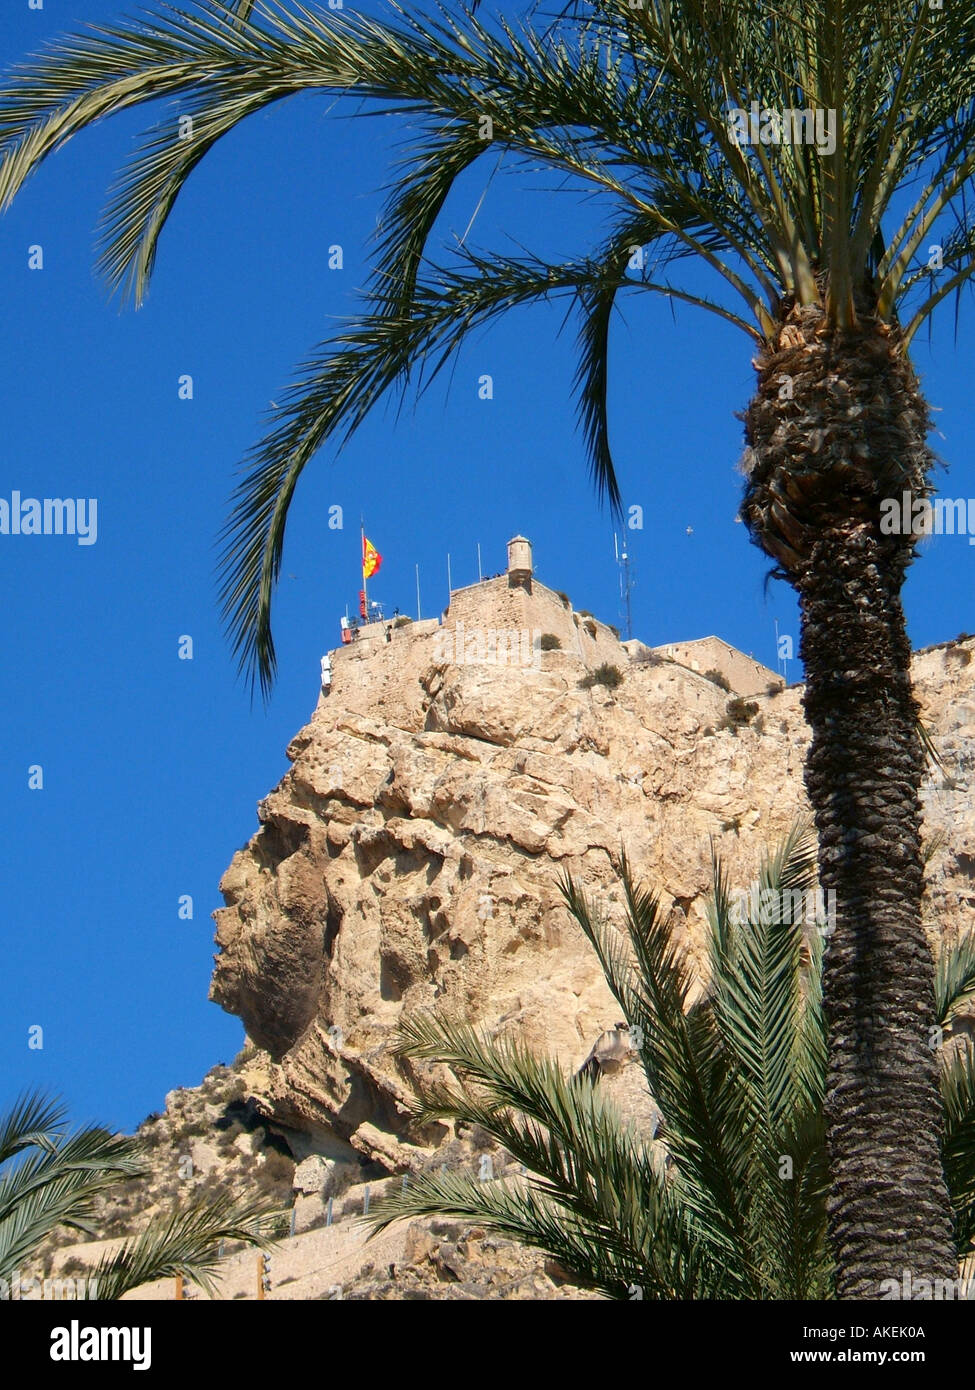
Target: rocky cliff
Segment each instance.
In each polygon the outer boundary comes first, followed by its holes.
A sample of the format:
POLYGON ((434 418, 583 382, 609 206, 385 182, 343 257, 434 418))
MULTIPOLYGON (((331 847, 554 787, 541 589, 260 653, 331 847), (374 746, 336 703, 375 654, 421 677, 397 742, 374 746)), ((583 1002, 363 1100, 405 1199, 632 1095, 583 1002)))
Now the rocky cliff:
MULTIPOLYGON (((770 671, 767 691, 744 700, 714 672, 704 675, 635 643, 620 644, 614 633, 542 585, 499 578, 454 595, 445 621, 374 630, 333 654, 332 684, 288 750, 292 769, 258 808, 260 829, 222 878, 212 998, 242 1019, 259 1055, 259 1111, 301 1138, 302 1151, 337 1161, 370 1161, 391 1174, 421 1167, 451 1135, 411 1130, 407 1114, 410 1074, 389 1053, 397 1021, 415 1009, 446 1010, 497 1034, 509 1030, 575 1068, 618 1014, 590 948, 561 903, 559 877, 568 872, 596 896, 611 919, 621 911, 616 877, 622 848, 643 878, 660 892, 690 949, 701 959, 712 838, 742 884, 750 881, 761 853, 803 811, 802 762, 807 739, 798 688, 783 689, 770 671)), ((925 788, 931 930, 951 934, 975 902, 975 808, 968 785, 975 756, 975 690, 970 639, 917 654, 914 673, 924 716, 946 770, 933 769, 925 788)))

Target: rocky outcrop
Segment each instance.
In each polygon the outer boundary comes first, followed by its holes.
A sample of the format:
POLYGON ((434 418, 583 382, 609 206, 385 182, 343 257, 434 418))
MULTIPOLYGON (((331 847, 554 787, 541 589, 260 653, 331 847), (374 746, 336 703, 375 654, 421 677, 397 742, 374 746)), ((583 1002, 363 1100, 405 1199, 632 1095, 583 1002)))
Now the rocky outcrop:
MULTIPOLYGON (((796 688, 739 698, 710 679, 635 643, 620 645, 605 626, 573 614, 561 598, 542 586, 506 598, 503 619, 496 617, 500 582, 452 603, 448 623, 464 615, 462 640, 448 646, 449 627, 415 632, 403 624, 387 640, 355 643, 334 653, 332 686, 288 751, 292 769, 257 809, 261 828, 222 879, 212 998, 241 1019, 262 1056, 261 1112, 305 1136, 308 1148, 335 1161, 367 1159, 394 1173, 422 1166, 449 1136, 442 1127, 418 1133, 409 1121, 410 1071, 390 1051, 399 1018, 417 1009, 443 1010, 496 1034, 510 1031, 576 1070, 602 1032, 620 1019, 591 949, 561 901, 559 877, 571 873, 614 921, 622 914, 617 875, 621 851, 662 897, 691 953, 703 964, 703 913, 713 840, 742 885, 750 881, 761 853, 803 810, 802 763, 807 737, 796 688), (534 646, 530 660, 491 658, 491 644, 469 647, 472 633, 503 628, 553 634, 547 651, 534 646), (579 684, 607 663, 619 667, 620 685, 579 684)), ((975 688, 970 640, 918 655, 914 674, 928 725, 948 773, 933 770, 925 789, 926 829, 944 838, 929 867, 931 929, 952 934, 975 902, 975 813, 968 784, 975 761, 975 688)))
MULTIPOLYGON (((258 1272, 256 1251, 237 1242, 224 1243, 214 1274, 216 1300, 255 1299, 263 1282, 262 1296, 276 1300, 366 1300, 579 1299, 599 1296, 575 1284, 552 1260, 470 1223, 433 1218, 402 1222, 373 1238, 362 1214, 403 1180, 384 1176, 382 1165, 362 1160, 351 1163, 314 1153, 296 1163, 292 1155, 303 1151, 307 1137, 260 1118, 251 1093, 261 1087, 261 1058, 249 1044, 231 1066, 216 1065, 198 1087, 170 1091, 162 1111, 148 1116, 138 1129, 144 1168, 142 1175, 117 1184, 95 1198, 91 1224, 96 1237, 79 1239, 79 1232, 59 1227, 33 1255, 31 1271, 22 1271, 16 1297, 26 1300, 95 1296, 86 1283, 103 1256, 116 1254, 122 1240, 139 1234, 152 1218, 166 1219, 193 1200, 226 1195, 268 1203, 274 1214, 268 1261, 258 1272)), ((498 1151, 471 1159, 471 1138, 443 1144, 436 1157, 437 1166, 467 1164, 482 1180, 523 1182, 519 1168, 498 1151)), ((177 1296, 176 1280, 170 1278, 143 1285, 125 1296, 127 1300, 171 1300, 177 1296)), ((184 1299, 206 1301, 212 1294, 187 1280, 178 1293, 184 1299)))

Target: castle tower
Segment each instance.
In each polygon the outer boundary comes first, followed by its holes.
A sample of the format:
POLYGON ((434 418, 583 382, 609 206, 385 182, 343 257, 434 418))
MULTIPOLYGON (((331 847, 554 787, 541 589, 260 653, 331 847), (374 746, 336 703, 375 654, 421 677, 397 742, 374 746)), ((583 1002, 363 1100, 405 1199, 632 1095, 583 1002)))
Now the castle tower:
POLYGON ((508 560, 507 571, 509 588, 521 587, 531 594, 533 569, 531 542, 520 534, 508 541, 508 560))

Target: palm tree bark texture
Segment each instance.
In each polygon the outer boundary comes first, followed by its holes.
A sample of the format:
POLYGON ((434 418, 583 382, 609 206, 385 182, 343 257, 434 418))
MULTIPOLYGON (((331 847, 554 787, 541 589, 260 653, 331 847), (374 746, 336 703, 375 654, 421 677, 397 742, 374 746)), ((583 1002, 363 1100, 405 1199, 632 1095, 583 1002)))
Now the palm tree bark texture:
POLYGON ((934 1003, 932 959, 921 924, 922 871, 919 788, 924 768, 901 591, 915 542, 911 536, 881 534, 879 504, 897 481, 921 496, 933 460, 926 442, 930 418, 915 375, 893 328, 864 312, 854 333, 826 329, 816 307, 786 310, 777 345, 756 359, 760 387, 746 415, 746 498, 743 513, 754 540, 776 560, 799 594, 805 680, 804 709, 812 735, 804 776, 819 835, 821 885, 836 894, 835 930, 828 943, 823 986, 829 1035, 826 1117, 832 1184, 829 1224, 841 1298, 879 1298, 879 1281, 910 1269, 914 1279, 953 1278, 950 1211, 939 1151, 941 1117, 933 1039, 934 1003), (885 1268, 877 1267, 877 1231, 884 1232, 885 1268))

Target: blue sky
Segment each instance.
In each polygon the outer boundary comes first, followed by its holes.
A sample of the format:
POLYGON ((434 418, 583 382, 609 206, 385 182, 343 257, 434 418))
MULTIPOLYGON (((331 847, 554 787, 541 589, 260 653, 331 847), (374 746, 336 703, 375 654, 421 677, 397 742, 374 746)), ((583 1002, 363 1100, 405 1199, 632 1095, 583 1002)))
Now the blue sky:
MULTIPOLYGON (((0 760, 5 946, 0 992, 1 1104, 35 1083, 63 1093, 73 1116, 127 1128, 242 1045, 242 1025, 207 1001, 220 873, 257 828, 256 803, 287 770, 285 746, 315 708, 320 653, 338 644, 338 618, 356 599, 359 513, 385 561, 370 595, 413 614, 418 563, 425 617, 446 606, 448 551, 455 587, 475 580, 479 541, 486 574, 503 568, 507 538, 519 530, 533 539, 538 576, 608 622, 620 621, 612 525, 593 497, 570 397, 575 333, 562 305, 523 310, 476 336, 415 406, 380 408, 339 456, 326 448, 300 481, 289 526, 274 626, 281 672, 269 707, 252 706, 222 631, 216 596, 215 543, 241 456, 262 433, 265 413, 305 354, 350 313, 371 264, 373 230, 405 127, 394 118, 352 119, 356 106, 309 95, 272 108, 228 136, 195 172, 164 233, 151 293, 143 310, 119 310, 94 272, 95 225, 114 174, 161 106, 119 117, 71 142, 31 181, 0 225, 0 296, 5 310, 0 495, 97 497, 98 542, 81 547, 70 537, 0 536, 3 593, 0 760), (343 246, 344 269, 327 270, 327 246, 343 246), (477 399, 481 374, 494 378, 494 400, 477 399), (193 401, 178 399, 180 375, 193 375, 193 401), (28 247, 43 246, 43 270, 28 269, 28 247), (177 659, 181 635, 193 637, 193 661, 177 659), (43 790, 28 789, 28 767, 43 767, 43 790), (332 505, 344 507, 344 530, 327 527, 332 505), (193 895, 193 920, 177 916, 182 894, 193 895), (32 1026, 43 1027, 43 1050, 27 1047, 32 1026)), ((774 628, 796 635, 796 604, 781 583, 765 588, 766 562, 736 522, 742 410, 753 383, 749 344, 739 332, 696 310, 630 300, 612 336, 612 438, 625 502, 644 507, 644 530, 631 532, 634 634, 653 644, 714 633, 774 666, 774 628)), ((598 241, 605 209, 571 195, 539 192, 539 177, 496 173, 490 156, 461 181, 440 222, 444 239, 463 232, 479 206, 469 240, 480 249, 570 254, 598 241)), ((955 496, 972 493, 972 317, 963 315, 956 343, 950 311, 914 355, 944 438, 933 441, 952 471, 943 489, 955 496)), ((908 578, 906 602, 915 647, 971 630, 975 548, 951 536, 932 541, 908 578)), ((0 37, 4 68, 63 30, 135 12, 119 0, 47 0, 43 11, 9 0, 0 37)))

